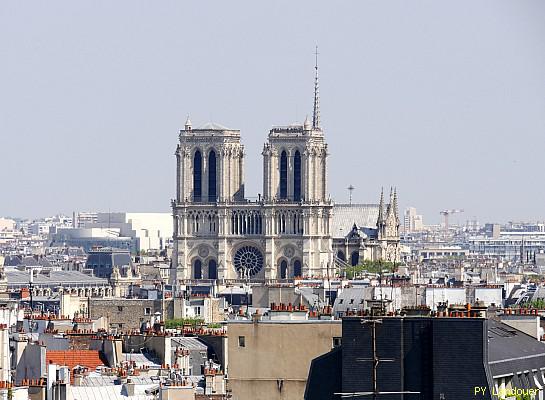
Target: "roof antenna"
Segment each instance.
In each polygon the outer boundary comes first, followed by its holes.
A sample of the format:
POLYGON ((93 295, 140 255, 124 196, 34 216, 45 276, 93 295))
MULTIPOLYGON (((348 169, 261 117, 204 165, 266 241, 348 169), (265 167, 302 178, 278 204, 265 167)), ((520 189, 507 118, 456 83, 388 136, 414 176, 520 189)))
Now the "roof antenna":
POLYGON ((319 95, 318 72, 318 46, 316 46, 315 51, 315 74, 314 91, 314 95, 313 116, 312 125, 314 129, 320 129, 320 120, 319 99, 319 95))
POLYGON ((347 189, 349 192, 349 205, 352 205, 352 195, 355 188, 351 183, 347 188, 347 189))

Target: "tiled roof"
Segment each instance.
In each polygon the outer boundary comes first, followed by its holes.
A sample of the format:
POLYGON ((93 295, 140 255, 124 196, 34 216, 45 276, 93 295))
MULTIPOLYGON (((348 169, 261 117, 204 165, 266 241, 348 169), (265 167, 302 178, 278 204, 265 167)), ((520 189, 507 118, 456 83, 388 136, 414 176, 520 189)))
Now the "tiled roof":
MULTIPOLYGON (((34 285, 53 285, 58 286, 64 284, 68 285, 71 284, 82 284, 107 285, 108 283, 107 279, 100 278, 88 275, 78 271, 50 271, 49 276, 42 273, 37 274, 34 278, 34 285)), ((8 286, 15 285, 28 284, 29 278, 29 273, 12 268, 5 268, 5 271, 8 282, 8 286)))
POLYGON ((331 228, 331 235, 335 238, 345 237, 351 231, 354 224, 359 228, 376 228, 377 221, 378 217, 379 205, 377 204, 335 204, 333 208, 333 212, 331 228))
POLYGON ((90 387, 86 386, 71 386, 70 389, 72 393, 72 398, 76 400, 125 400, 129 399, 134 400, 152 400, 156 397, 150 394, 146 394, 145 390, 154 388, 158 385, 154 385, 137 385, 135 388, 135 394, 132 396, 128 396, 122 385, 90 387))
POLYGON ((90 371, 94 371, 99 366, 104 365, 103 361, 101 360, 99 351, 91 350, 47 350, 46 355, 46 365, 51 363, 69 367, 71 371, 77 366, 87 367, 90 371))
POLYGON ((490 319, 488 321, 488 360, 493 376, 498 376, 515 372, 535 369, 540 370, 545 366, 545 344, 526 334, 501 322, 490 319))

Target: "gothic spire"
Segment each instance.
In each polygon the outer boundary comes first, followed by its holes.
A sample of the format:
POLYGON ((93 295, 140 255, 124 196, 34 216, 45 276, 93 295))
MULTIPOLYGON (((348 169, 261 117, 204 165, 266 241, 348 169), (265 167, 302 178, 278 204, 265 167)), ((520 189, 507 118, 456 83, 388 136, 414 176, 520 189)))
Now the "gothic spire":
POLYGON ((379 205, 378 215, 377 222, 377 226, 381 227, 380 226, 384 221, 384 192, 382 187, 381 189, 381 193, 379 205))
POLYGON ((387 218, 394 210, 393 205, 394 207, 394 194, 393 187, 391 187, 390 190, 389 203, 387 207, 387 218))
POLYGON ((316 46, 315 55, 315 70, 314 93, 314 97, 313 112, 312 125, 314 129, 320 129, 320 113, 319 94, 318 71, 318 46, 316 46))

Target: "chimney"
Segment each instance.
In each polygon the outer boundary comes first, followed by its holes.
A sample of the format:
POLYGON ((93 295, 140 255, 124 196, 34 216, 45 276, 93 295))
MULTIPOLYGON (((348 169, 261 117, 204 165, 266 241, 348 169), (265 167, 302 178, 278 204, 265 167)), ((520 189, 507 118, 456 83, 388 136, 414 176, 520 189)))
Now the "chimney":
POLYGON ((256 323, 260 321, 262 316, 259 312, 259 310, 255 310, 257 311, 252 315, 252 320, 255 324, 256 323))
POLYGON ((124 392, 126 396, 131 397, 135 395, 135 384, 129 379, 127 379, 127 382, 123 384, 123 392, 124 392))

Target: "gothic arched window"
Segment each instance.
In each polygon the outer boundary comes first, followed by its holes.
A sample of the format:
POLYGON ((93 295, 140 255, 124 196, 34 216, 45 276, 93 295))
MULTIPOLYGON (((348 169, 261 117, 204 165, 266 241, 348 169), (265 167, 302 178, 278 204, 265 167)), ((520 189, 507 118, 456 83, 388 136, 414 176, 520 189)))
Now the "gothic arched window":
POLYGON ((194 156, 193 163, 193 200, 196 202, 200 202, 202 197, 202 156, 200 151, 196 151, 194 156))
POLYGON ((287 262, 288 261, 284 260, 281 262, 280 269, 280 278, 282 279, 286 279, 287 277, 287 262))
POLYGON ((359 253, 358 251, 354 251, 351 255, 351 265, 354 266, 358 265, 359 261, 359 253))
POLYGON ((210 260, 208 263, 208 279, 217 279, 217 265, 215 260, 210 260))
POLYGON ((216 155, 213 150, 209 153, 208 162, 208 202, 214 202, 217 200, 216 195, 217 197, 216 182, 216 155))
POLYGON ((288 195, 287 196, 288 166, 288 161, 286 151, 281 152, 280 163, 280 198, 283 199, 287 199, 288 195))
POLYGON ((302 277, 302 270, 301 263, 299 260, 295 260, 293 266, 294 264, 294 277, 302 277))
POLYGON ((194 279, 202 279, 202 264, 200 260, 198 258, 194 263, 194 279))
POLYGON ((298 202, 301 198, 301 156, 299 151, 298 150, 295 152, 294 159, 294 200, 298 202))

